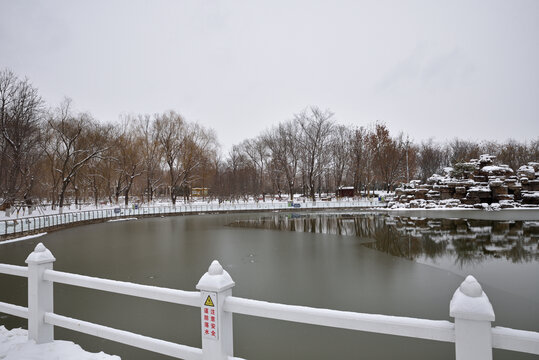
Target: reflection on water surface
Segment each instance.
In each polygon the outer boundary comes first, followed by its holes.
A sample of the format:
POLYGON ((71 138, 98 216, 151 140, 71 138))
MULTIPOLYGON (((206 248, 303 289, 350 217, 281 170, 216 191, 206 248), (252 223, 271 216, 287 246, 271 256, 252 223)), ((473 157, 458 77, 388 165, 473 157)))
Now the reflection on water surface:
POLYGON ((364 246, 392 255, 410 259, 427 258, 434 260, 443 257, 452 257, 458 265, 477 264, 489 259, 504 259, 513 263, 539 261, 539 222, 523 221, 497 221, 462 219, 436 219, 404 217, 375 213, 335 213, 279 214, 232 222, 230 226, 241 227, 353 236, 359 237, 364 246))

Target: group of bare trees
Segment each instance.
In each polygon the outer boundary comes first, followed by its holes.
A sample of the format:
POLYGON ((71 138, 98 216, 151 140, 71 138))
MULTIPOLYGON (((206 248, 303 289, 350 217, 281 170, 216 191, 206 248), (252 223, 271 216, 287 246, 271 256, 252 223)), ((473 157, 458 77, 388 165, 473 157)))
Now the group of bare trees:
POLYGON ((243 141, 229 152, 227 162, 221 165, 221 171, 215 179, 217 183, 212 193, 220 197, 230 197, 234 199, 255 195, 265 199, 266 194, 276 195, 280 197, 284 195, 291 199, 294 194, 299 193, 315 199, 316 194, 334 192, 341 186, 353 186, 357 192, 383 188, 389 189, 405 178, 407 164, 415 167, 415 159, 412 145, 402 134, 396 137, 391 137, 385 124, 377 123, 369 127, 349 127, 335 123, 331 112, 313 106, 295 115, 293 119, 281 123, 257 137, 243 141))
MULTIPOLYGON (((85 148, 84 159, 73 164, 88 164, 79 171, 78 181, 82 182, 86 199, 91 191, 91 197, 96 204, 101 199, 106 199, 111 203, 119 203, 121 196, 126 207, 132 194, 140 201, 152 201, 156 194, 169 197, 174 205, 179 195, 189 199, 191 186, 201 178, 205 170, 202 165, 216 157, 216 140, 213 132, 196 124, 187 122, 181 115, 171 111, 162 114, 148 115, 130 115, 122 117, 120 124, 103 126, 94 128, 88 125, 87 129, 96 129, 86 136, 88 143, 85 148)), ((76 204, 80 187, 78 183, 73 185, 76 204)), ((59 206, 63 205, 60 201, 59 206)))
POLYGON ((265 201, 267 196, 289 198, 298 193, 315 199, 316 194, 333 193, 341 186, 352 186, 358 196, 375 189, 391 190, 398 184, 414 179, 424 180, 433 174, 442 172, 444 167, 488 153, 496 155, 499 161, 515 169, 527 162, 539 159, 539 139, 528 143, 511 140, 504 143, 467 141, 456 139, 442 144, 429 140, 414 144, 405 134, 392 134, 384 123, 375 123, 368 126, 347 126, 336 123, 332 112, 315 107, 308 108, 254 138, 245 140, 232 148, 224 158, 220 155, 216 135, 212 130, 188 121, 174 111, 151 115, 124 115, 116 125, 97 122, 90 114, 74 112, 69 99, 52 109, 48 107, 28 80, 19 78, 8 70, 0 71, 0 208, 47 202, 62 209, 68 203, 92 202, 97 205, 100 201, 128 204, 135 197, 137 202, 150 202, 156 197, 168 198, 174 205, 178 198, 189 199, 193 187, 209 188, 209 196, 223 201, 253 198, 265 201))
POLYGON ((26 80, 22 80, 10 71, 4 70, 0 74, 0 204, 4 208, 23 206, 38 202, 47 202, 62 209, 67 201, 77 203, 91 199, 96 204, 100 201, 119 202, 121 196, 127 206, 133 190, 139 199, 151 201, 158 189, 174 203, 179 195, 189 197, 192 184, 209 171, 202 165, 215 163, 217 141, 213 132, 196 124, 187 122, 182 116, 174 112, 152 115, 134 115, 122 116, 119 124, 102 124, 93 119, 90 114, 74 112, 69 98, 53 109, 47 108, 34 87, 26 80))

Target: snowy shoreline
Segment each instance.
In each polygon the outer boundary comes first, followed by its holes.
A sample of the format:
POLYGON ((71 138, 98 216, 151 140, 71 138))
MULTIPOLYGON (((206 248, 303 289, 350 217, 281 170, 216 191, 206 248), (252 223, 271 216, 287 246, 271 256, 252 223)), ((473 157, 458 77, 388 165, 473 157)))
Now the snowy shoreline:
POLYGON ((135 217, 131 217, 129 218, 124 218, 108 220, 107 222, 116 222, 127 221, 135 220, 139 219, 135 217))
POLYGON ((0 245, 16 242, 22 241, 29 240, 46 235, 47 233, 48 232, 44 232, 42 233, 34 234, 11 239, 2 241, 0 241, 0 245))

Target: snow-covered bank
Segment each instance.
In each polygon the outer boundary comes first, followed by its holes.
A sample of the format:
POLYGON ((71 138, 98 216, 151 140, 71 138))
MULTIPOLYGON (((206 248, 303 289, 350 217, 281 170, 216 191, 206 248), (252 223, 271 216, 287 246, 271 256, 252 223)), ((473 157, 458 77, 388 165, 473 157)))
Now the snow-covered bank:
POLYGON ((16 242, 28 240, 43 236, 47 234, 47 232, 42 232, 44 233, 35 234, 12 239, 3 241, 0 241, 0 245, 16 242))
POLYGON ((124 218, 109 220, 106 222, 115 222, 124 221, 137 220, 137 218, 133 217, 131 218, 124 218))
POLYGON ((34 341, 29 341, 27 331, 19 328, 17 329, 7 330, 4 326, 0 326, 0 359, 5 360, 102 360, 120 360, 120 357, 113 355, 109 355, 102 352, 96 353, 85 352, 80 346, 68 341, 55 340, 51 343, 41 344, 37 345, 34 341))

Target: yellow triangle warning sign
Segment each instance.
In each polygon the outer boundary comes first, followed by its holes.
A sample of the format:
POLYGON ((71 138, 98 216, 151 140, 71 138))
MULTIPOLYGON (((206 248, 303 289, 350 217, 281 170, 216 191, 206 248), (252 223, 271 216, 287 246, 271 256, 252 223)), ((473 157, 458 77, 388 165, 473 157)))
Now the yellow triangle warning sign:
POLYGON ((208 296, 204 304, 205 306, 209 306, 214 307, 214 304, 210 296, 208 294, 208 296))

